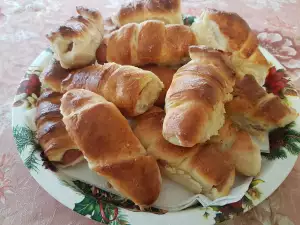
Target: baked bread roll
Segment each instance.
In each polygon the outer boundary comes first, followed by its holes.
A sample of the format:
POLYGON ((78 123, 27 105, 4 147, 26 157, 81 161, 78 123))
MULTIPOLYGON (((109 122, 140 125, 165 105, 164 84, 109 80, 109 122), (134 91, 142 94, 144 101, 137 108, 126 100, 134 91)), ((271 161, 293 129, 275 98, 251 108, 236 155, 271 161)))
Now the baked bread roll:
POLYGON ((80 89, 67 91, 62 98, 61 111, 63 115, 63 120, 71 137, 83 153, 88 162, 90 168, 100 175, 105 177, 112 186, 122 194, 130 199, 141 207, 151 206, 159 196, 161 184, 161 178, 159 169, 155 159, 151 156, 147 156, 144 148, 133 133, 126 119, 122 115, 115 105, 107 101, 101 96, 89 91, 80 89))
POLYGON ((167 67, 159 66, 152 66, 151 65, 147 66, 141 67, 142 69, 147 70, 152 72, 163 82, 164 86, 163 90, 161 91, 159 96, 154 105, 161 107, 164 107, 165 103, 165 99, 167 91, 169 88, 171 84, 173 77, 177 70, 176 68, 167 67))
POLYGON ((61 92, 61 82, 69 75, 70 71, 61 67, 60 62, 53 58, 49 65, 46 68, 41 75, 43 79, 45 84, 50 88, 56 92, 61 92))
POLYGON ((108 63, 103 65, 94 65, 78 70, 71 72, 67 78, 62 83, 62 91, 65 92, 72 89, 86 89, 101 95, 109 101, 115 104, 125 116, 135 116, 143 113, 153 106, 163 88, 163 83, 151 72, 147 71, 131 66, 123 66, 113 63, 108 63))
POLYGON ((255 34, 251 29, 245 20, 242 19, 238 14, 209 9, 206 9, 201 15, 191 26, 191 29, 196 33, 198 44, 218 49, 232 53, 229 61, 235 71, 240 78, 247 74, 252 74, 260 85, 265 84, 265 79, 271 66, 259 49, 259 42, 255 34))
POLYGON ((164 139, 161 133, 163 120, 165 115, 164 111, 158 107, 154 107, 142 115, 136 117, 135 123, 134 132, 146 149, 148 154, 152 155, 157 159, 162 173, 174 181, 183 185, 188 189, 197 194, 202 193, 214 200, 214 199, 228 195, 235 179, 235 171, 229 154, 218 149, 220 148, 218 144, 210 144, 201 146, 197 145, 191 148, 186 148, 173 145, 164 139))
POLYGON ((67 132, 64 124, 62 120, 62 116, 60 112, 60 100, 63 94, 47 90, 40 96, 37 102, 36 124, 37 126, 37 138, 44 151, 45 154, 49 160, 53 162, 58 163, 64 166, 69 166, 74 165, 79 162, 83 160, 83 155, 78 149, 77 145, 72 141, 67 132))
POLYGON ((263 132, 269 131, 275 128, 282 127, 292 122, 296 119, 298 115, 296 111, 283 102, 279 97, 272 94, 268 94, 263 87, 259 85, 253 76, 249 75, 245 75, 243 79, 236 82, 233 100, 227 103, 225 107, 226 108, 226 112, 231 119, 243 129, 249 132, 254 135, 259 135, 263 132))
POLYGON ((131 23, 139 23, 148 20, 156 19, 164 22, 167 24, 183 24, 183 21, 181 13, 181 0, 139 0, 130 0, 121 5, 120 9, 115 13, 113 14, 112 19, 113 23, 117 26, 120 27, 126 24, 131 23))
POLYGON ((163 135, 166 140, 175 145, 186 147, 191 147, 199 143, 203 143, 210 139, 211 136, 218 134, 218 130, 223 126, 225 117, 224 103, 231 99, 231 94, 233 86, 235 82, 235 75, 229 67, 225 63, 222 58, 222 52, 204 47, 191 46, 190 51, 191 61, 179 69, 174 76, 172 83, 167 93, 165 101, 166 116, 164 120, 163 129, 163 135))
POLYGON ((82 7, 76 7, 77 11, 79 15, 75 17, 71 17, 63 26, 61 26, 55 31, 47 35, 47 37, 51 43, 53 50, 55 54, 55 58, 60 62, 62 67, 66 69, 76 68, 80 68, 88 65, 94 62, 96 57, 96 51, 100 44, 103 38, 104 32, 104 28, 101 13, 93 9, 90 9, 82 7))
POLYGON ((113 62, 121 64, 139 66, 149 64, 155 64, 176 65, 184 63, 189 60, 188 50, 188 46, 196 44, 196 38, 190 27, 182 25, 165 25, 163 22, 155 20, 150 20, 139 24, 135 23, 128 24, 113 32, 109 35, 106 41, 107 46, 106 51, 106 58, 108 62, 113 62))
POLYGON ((248 176, 257 176, 261 169, 261 155, 259 147, 253 142, 250 135, 245 131, 241 130, 233 124, 231 120, 226 119, 223 127, 219 131, 219 135, 211 138, 210 141, 212 143, 218 143, 222 145, 221 150, 227 152, 231 157, 234 163, 237 172, 243 175, 248 176))

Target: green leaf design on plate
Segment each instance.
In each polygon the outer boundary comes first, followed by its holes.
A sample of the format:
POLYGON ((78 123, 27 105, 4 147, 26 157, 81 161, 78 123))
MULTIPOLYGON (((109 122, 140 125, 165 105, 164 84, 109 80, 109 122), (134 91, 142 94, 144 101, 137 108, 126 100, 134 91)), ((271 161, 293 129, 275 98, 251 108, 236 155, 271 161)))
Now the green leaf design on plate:
POLYGON ((251 198, 253 200, 260 199, 262 194, 259 190, 258 188, 254 187, 252 188, 250 188, 247 192, 247 193, 251 198))
POLYGON ((35 170, 33 171, 38 172, 38 168, 39 162, 40 161, 36 155, 36 153, 38 150, 39 149, 35 149, 33 150, 32 150, 27 158, 25 158, 24 163, 25 166, 30 170, 35 170))
MULTIPOLYGON (((95 208, 93 215, 91 216, 91 220, 92 219, 99 222, 105 223, 105 222, 102 217, 101 214, 99 204, 97 204, 97 206, 95 208)), ((75 212, 75 209, 74 210, 75 212)))
POLYGON ((298 155, 300 152, 300 146, 299 148, 300 140, 300 132, 294 129, 295 124, 294 122, 290 124, 283 128, 279 128, 274 130, 269 133, 270 147, 270 153, 262 153, 262 155, 266 158, 270 160, 280 159, 284 159, 287 158, 287 152, 288 152, 293 155, 298 155))
POLYGON ((97 203, 96 199, 94 197, 86 195, 82 201, 78 203, 76 203, 74 208, 73 210, 80 214, 85 216, 88 215, 93 215, 93 214, 97 207, 99 212, 100 212, 99 205, 97 203))
POLYGON ((72 182, 76 185, 76 187, 80 189, 82 193, 84 193, 86 195, 92 195, 92 189, 91 191, 92 186, 83 182, 79 181, 80 180, 76 180, 72 182))
POLYGON ((252 207, 254 206, 252 200, 248 197, 245 195, 242 199, 243 208, 248 209, 254 208, 252 207))
MULTIPOLYGON (((102 190, 94 187, 91 185, 85 183, 78 180, 73 181, 73 185, 66 181, 62 181, 62 184, 71 188, 76 192, 85 195, 84 199, 80 202, 75 204, 73 211, 77 212, 82 215, 86 216, 88 215, 92 219, 105 224, 118 225, 130 225, 127 218, 127 215, 120 214, 117 207, 113 204, 108 203, 106 200, 110 198, 106 195, 106 199, 103 202, 102 198, 104 193, 109 194, 113 196, 118 196, 102 190)), ((117 199, 122 199, 119 195, 117 199)), ((124 202, 124 198, 123 199, 124 202)))
POLYGON ((36 133, 29 128, 30 127, 16 125, 18 126, 13 126, 13 133, 17 147, 18 150, 20 154, 24 154, 26 149, 26 157, 24 160, 24 164, 29 170, 33 170, 37 172, 38 172, 39 159, 37 155, 36 155, 38 151, 42 151, 42 149, 40 145, 36 142, 35 137, 36 133))
POLYGON ((250 185, 249 189, 254 187, 261 183, 262 183, 266 182, 260 179, 253 179, 250 185))
POLYGON ((16 141, 17 148, 20 154, 28 147, 35 146, 36 144, 35 140, 34 142, 35 136, 35 132, 34 132, 29 128, 25 126, 21 126, 17 125, 18 126, 13 127, 13 134, 16 141))
POLYGON ((218 206, 210 206, 209 208, 213 209, 212 210, 217 212, 218 210, 219 212, 220 207, 218 206))
MULTIPOLYGON (((75 192, 80 193, 84 195, 91 195, 102 202, 103 203, 108 203, 114 205, 133 211, 141 211, 137 205, 136 205, 130 200, 115 194, 106 191, 90 185, 78 180, 73 181, 74 186, 66 182, 63 182, 64 185, 68 186, 74 190, 75 192)), ((145 209, 145 212, 149 212, 157 214, 165 214, 167 211, 153 207, 152 207, 145 209)))
POLYGON ((128 219, 127 215, 123 214, 119 212, 117 220, 116 220, 112 222, 111 221, 111 225, 130 225, 129 221, 128 223, 128 219))

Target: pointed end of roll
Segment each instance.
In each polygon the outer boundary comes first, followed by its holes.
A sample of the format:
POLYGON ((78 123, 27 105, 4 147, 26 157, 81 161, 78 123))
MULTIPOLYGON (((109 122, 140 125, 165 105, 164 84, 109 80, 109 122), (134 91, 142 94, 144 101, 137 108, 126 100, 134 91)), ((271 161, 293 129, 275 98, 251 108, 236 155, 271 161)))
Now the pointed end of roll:
POLYGON ((215 56, 220 57, 228 55, 228 56, 232 54, 231 53, 223 51, 224 50, 217 49, 210 47, 209 47, 202 45, 198 45, 200 46, 190 46, 189 49, 189 53, 192 60, 198 59, 202 57, 211 56, 215 56))

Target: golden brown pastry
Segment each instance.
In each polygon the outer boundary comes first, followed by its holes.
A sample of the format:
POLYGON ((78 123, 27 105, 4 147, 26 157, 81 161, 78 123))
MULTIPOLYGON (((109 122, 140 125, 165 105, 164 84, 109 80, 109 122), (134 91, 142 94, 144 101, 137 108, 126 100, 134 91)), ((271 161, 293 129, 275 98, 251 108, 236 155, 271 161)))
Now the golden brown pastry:
POLYGON ((159 196, 161 184, 161 178, 159 169, 155 159, 151 156, 147 156, 144 148, 133 133, 126 119, 122 115, 115 105, 107 101, 101 96, 89 91, 80 89, 67 91, 62 98, 61 111, 63 115, 63 120, 71 137, 83 153, 89 164, 89 167, 100 175, 105 177, 112 186, 122 194, 130 199, 138 205, 142 207, 151 206, 159 196))
POLYGON ((139 68, 131 66, 123 66, 113 63, 108 63, 103 65, 94 65, 78 70, 72 72, 62 83, 62 91, 65 92, 72 89, 84 89, 89 90, 101 95, 109 101, 115 104, 125 116, 135 116, 143 113, 153 106, 163 88, 163 83, 152 72, 143 70, 139 68))
POLYGON ((44 151, 45 155, 48 157, 49 161, 55 162, 65 166, 70 166, 75 164, 83 160, 83 155, 78 149, 77 145, 72 141, 67 132, 64 124, 62 120, 62 116, 60 112, 60 100, 63 94, 47 90, 39 97, 37 104, 36 122, 37 128, 37 138, 44 151))
POLYGON ((245 75, 243 79, 236 82, 233 100, 227 103, 225 107, 226 108, 226 112, 232 120, 242 128, 254 135, 259 135, 263 132, 271 130, 278 127, 283 127, 288 124, 292 122, 296 119, 298 115, 296 111, 283 102, 279 97, 272 94, 267 93, 264 88, 259 85, 253 76, 249 75, 245 75))
POLYGON ((165 101, 166 116, 164 120, 163 129, 163 135, 166 140, 173 144, 185 147, 191 147, 199 143, 204 143, 212 136, 218 134, 218 130, 223 126, 225 115, 224 103, 230 99, 232 90, 235 80, 235 75, 229 67, 225 63, 222 58, 222 52, 204 47, 192 46, 190 50, 191 61, 179 69, 174 76, 172 83, 167 93, 165 101))
POLYGON ((161 92, 158 98, 155 103, 156 106, 164 107, 165 103, 165 98, 167 91, 169 88, 171 84, 173 77, 177 70, 176 68, 167 67, 159 66, 152 66, 151 65, 147 66, 141 67, 142 69, 147 70, 152 72, 162 81, 164 85, 164 89, 161 92))
POLYGON ((57 92, 61 92, 61 82, 69 75, 70 71, 61 67, 60 62, 55 59, 52 59, 52 61, 50 63, 43 72, 41 76, 43 77, 44 81, 45 84, 53 90, 57 92))
POLYGON ((251 29, 245 20, 242 19, 238 14, 215 10, 213 9, 206 9, 201 15, 192 25, 191 28, 196 34, 198 44, 204 45, 232 53, 230 57, 230 63, 239 77, 243 77, 246 74, 252 74, 261 86, 264 84, 270 65, 259 49, 259 42, 255 34, 251 29))
POLYGON ((89 65, 95 61, 96 55, 96 51, 100 44, 103 38, 104 32, 104 27, 102 17, 100 13, 96 10, 83 7, 76 7, 77 11, 79 15, 75 17, 71 17, 64 25, 59 27, 56 31, 50 33, 47 36, 52 45, 52 48, 55 54, 55 58, 60 62, 62 67, 66 69, 75 68, 80 68, 89 65))
POLYGON ((133 23, 122 26, 120 29, 113 32, 109 35, 106 41, 107 46, 106 53, 101 53, 105 55, 108 62, 113 62, 125 65, 132 65, 139 66, 148 64, 173 65, 183 64, 189 60, 188 50, 188 46, 196 44, 196 39, 195 35, 188 26, 180 25, 165 25, 163 22, 155 20, 150 20, 139 24, 133 23))
POLYGON ((259 147, 253 142, 250 135, 245 131, 241 130, 233 124, 230 119, 226 119, 223 127, 219 131, 219 135, 211 138, 210 141, 212 143, 218 143, 222 145, 221 150, 226 152, 230 154, 230 155, 233 160, 236 170, 240 173, 247 176, 257 176, 261 169, 261 155, 259 147))
POLYGON ((173 145, 164 139, 161 133, 164 118, 165 114, 163 110, 157 107, 153 107, 143 115, 136 117, 135 123, 134 132, 146 149, 149 154, 154 156, 158 161, 162 173, 171 179, 183 185, 188 189, 195 193, 202 193, 212 199, 214 199, 228 195, 235 179, 235 172, 233 164, 229 154, 220 150, 220 146, 216 144, 197 145, 191 148, 186 148, 173 145))
POLYGON ((112 20, 116 26, 120 27, 126 24, 131 23, 139 23, 148 20, 156 19, 164 22, 167 24, 183 24, 183 21, 181 13, 181 0, 131 0, 121 5, 120 9, 112 16, 112 20))

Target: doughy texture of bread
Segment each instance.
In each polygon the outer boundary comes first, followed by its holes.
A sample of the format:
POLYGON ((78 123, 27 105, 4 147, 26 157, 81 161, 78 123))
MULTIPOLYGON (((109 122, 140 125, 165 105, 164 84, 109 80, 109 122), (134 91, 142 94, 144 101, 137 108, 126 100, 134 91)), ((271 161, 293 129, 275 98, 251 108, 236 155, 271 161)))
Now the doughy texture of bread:
POLYGON ((162 22, 157 20, 149 20, 139 24, 135 23, 126 24, 119 29, 113 32, 107 37, 106 44, 107 46, 105 55, 108 62, 113 62, 124 65, 128 65, 141 66, 149 64, 166 65, 180 65, 189 61, 189 51, 188 53, 189 46, 196 44, 196 38, 190 27, 183 25, 174 24, 166 25, 162 22))
POLYGON ((65 166, 69 166, 74 165, 83 160, 82 153, 78 149, 77 145, 72 141, 68 133, 62 120, 62 116, 59 109, 60 107, 60 100, 63 94, 49 90, 48 90, 42 93, 38 100, 37 105, 36 121, 37 129, 37 138, 44 151, 46 157, 51 161, 65 166))
POLYGON ((212 199, 228 195, 229 192, 234 182, 235 176, 235 171, 233 162, 231 156, 226 152, 221 151, 221 146, 217 143, 213 143, 205 145, 199 145, 189 148, 174 145, 165 140, 162 135, 163 120, 166 113, 161 109, 157 107, 154 107, 142 115, 136 117, 133 129, 134 133, 144 146, 148 154, 154 156, 157 160, 163 175, 167 176, 174 181, 183 185, 188 189, 197 194, 202 193, 212 199))
POLYGON ((248 132, 242 130, 232 123, 230 119, 226 118, 224 126, 219 130, 219 135, 215 136, 211 138, 210 142, 217 143, 222 145, 221 150, 226 152, 231 155, 235 165, 236 171, 243 175, 248 176, 257 176, 261 169, 261 156, 260 149, 253 141, 251 137, 248 132))
POLYGON ((129 23, 139 23, 143 22, 147 20, 159 20, 164 22, 167 24, 183 24, 183 21, 181 11, 181 0, 146 0, 148 1, 142 0, 130 0, 122 4, 117 12, 112 15, 112 20, 115 25, 119 27, 129 23))
POLYGON ((57 92, 61 92, 61 82, 69 75, 70 71, 61 67, 60 62, 53 58, 49 65, 47 67, 43 72, 41 76, 45 84, 49 87, 54 91, 57 92))
POLYGON ((231 119, 243 129, 249 132, 254 135, 259 135, 263 132, 269 131, 279 127, 283 127, 288 124, 292 122, 296 119, 298 115, 295 109, 292 108, 283 102, 279 97, 272 94, 268 94, 263 87, 260 86, 253 76, 249 75, 245 75, 243 79, 237 81, 233 95, 234 95, 233 100, 229 102, 225 105, 226 112, 231 119))
POLYGON ((166 116, 164 120, 163 131, 164 138, 173 144, 185 147, 191 147, 199 143, 204 143, 212 136, 217 134, 219 129, 224 125, 224 113, 225 115, 224 103, 231 99, 231 94, 235 80, 235 75, 229 67, 227 66, 222 58, 222 52, 204 47, 192 46, 190 50, 191 61, 179 69, 174 76, 172 82, 165 99, 166 103, 165 108, 166 112, 166 116))
POLYGON ((103 65, 94 65, 73 71, 62 83, 62 91, 65 92, 74 89, 84 89, 89 90, 103 96, 107 100, 115 104, 125 116, 135 116, 143 113, 153 106, 163 88, 163 84, 157 76, 151 72, 132 66, 124 66, 113 63, 107 63, 103 65))
POLYGON ((271 66, 259 49, 259 42, 255 34, 251 29, 245 20, 242 19, 238 14, 209 9, 206 9, 201 15, 192 25, 191 28, 196 34, 198 44, 222 50, 223 51, 231 53, 228 61, 237 74, 240 78, 247 74, 252 74, 261 86, 265 83, 265 79, 271 66))
POLYGON ((173 77, 176 72, 178 68, 162 66, 157 66, 155 65, 151 66, 152 65, 148 66, 141 67, 142 69, 150 71, 154 73, 163 83, 164 84, 164 88, 161 92, 158 99, 156 101, 154 105, 158 106, 159 107, 164 107, 165 103, 165 99, 167 91, 169 88, 171 84, 173 77))
POLYGON ((48 40, 50 41, 56 58, 60 63, 63 68, 68 69, 80 68, 88 65, 94 62, 96 58, 96 52, 103 38, 104 34, 104 29, 103 20, 101 14, 97 10, 81 7, 77 7, 77 12, 79 15, 75 17, 71 17, 64 25, 59 27, 56 31, 54 31, 47 35, 48 40))
POLYGON ((89 165, 89 167, 100 175, 105 177, 111 185, 123 195, 142 207, 149 206, 154 203, 160 193, 161 183, 160 171, 155 159, 151 156, 147 156, 145 149, 133 133, 126 119, 113 103, 107 101, 105 98, 90 91, 81 89, 76 89, 66 92, 62 98, 61 111, 63 115, 63 120, 71 137, 83 153, 89 165))

